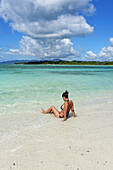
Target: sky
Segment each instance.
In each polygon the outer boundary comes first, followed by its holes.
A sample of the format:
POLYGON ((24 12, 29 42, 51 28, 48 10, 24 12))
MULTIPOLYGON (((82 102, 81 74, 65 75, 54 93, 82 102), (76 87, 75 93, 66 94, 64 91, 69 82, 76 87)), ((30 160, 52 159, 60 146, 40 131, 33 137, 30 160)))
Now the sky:
POLYGON ((0 62, 4 61, 13 60, 68 60, 101 61, 113 61, 113 10, 112 11, 113 4, 113 0, 48 0, 0 0, 0 62))

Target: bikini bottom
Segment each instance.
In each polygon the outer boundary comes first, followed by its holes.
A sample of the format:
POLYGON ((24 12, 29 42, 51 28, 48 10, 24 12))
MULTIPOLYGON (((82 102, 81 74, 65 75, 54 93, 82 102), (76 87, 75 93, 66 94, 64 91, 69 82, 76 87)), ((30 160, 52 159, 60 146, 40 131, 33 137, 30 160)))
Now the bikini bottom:
MULTIPOLYGON (((66 117, 67 119, 69 115, 69 112, 66 117)), ((64 117, 61 117, 59 114, 59 118, 62 118, 64 117)))

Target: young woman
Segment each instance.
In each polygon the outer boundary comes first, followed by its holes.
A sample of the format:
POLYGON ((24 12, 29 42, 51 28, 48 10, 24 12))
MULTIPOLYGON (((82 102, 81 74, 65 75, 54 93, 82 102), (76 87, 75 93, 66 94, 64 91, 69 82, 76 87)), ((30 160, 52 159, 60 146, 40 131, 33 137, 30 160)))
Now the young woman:
POLYGON ((65 103, 62 105, 61 106, 61 110, 63 110, 59 112, 54 106, 52 106, 45 111, 45 110, 41 108, 42 109, 42 113, 49 113, 53 112, 54 115, 59 118, 63 118, 64 116, 64 120, 62 121, 66 121, 66 119, 67 119, 69 115, 69 113, 70 109, 74 117, 76 117, 74 109, 73 101, 71 99, 70 101, 68 97, 68 93, 66 90, 62 95, 62 97, 65 103))

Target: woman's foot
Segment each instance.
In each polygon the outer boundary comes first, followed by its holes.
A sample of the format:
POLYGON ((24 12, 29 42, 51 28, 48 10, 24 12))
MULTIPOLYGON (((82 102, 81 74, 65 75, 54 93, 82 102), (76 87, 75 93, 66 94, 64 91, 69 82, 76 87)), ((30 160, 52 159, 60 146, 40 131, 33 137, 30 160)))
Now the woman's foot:
POLYGON ((46 113, 44 109, 42 108, 41 107, 42 113, 46 113))

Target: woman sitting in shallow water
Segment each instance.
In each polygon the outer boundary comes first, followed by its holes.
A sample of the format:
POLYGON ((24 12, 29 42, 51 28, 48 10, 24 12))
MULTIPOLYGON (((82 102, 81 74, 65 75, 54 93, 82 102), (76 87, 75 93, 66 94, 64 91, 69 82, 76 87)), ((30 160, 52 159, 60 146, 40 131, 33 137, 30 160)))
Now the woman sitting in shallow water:
POLYGON ((68 93, 66 90, 62 95, 62 97, 65 102, 61 107, 62 112, 61 110, 60 112, 53 106, 52 106, 45 111, 45 110, 41 108, 42 109, 42 113, 49 113, 53 112, 54 115, 59 118, 63 118, 64 116, 64 120, 62 121, 66 121, 66 119, 67 119, 69 115, 69 111, 71 110, 74 117, 76 117, 74 109, 73 101, 68 99, 68 93))

